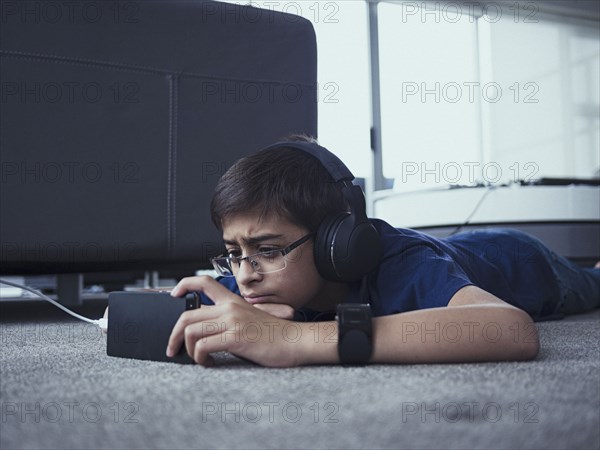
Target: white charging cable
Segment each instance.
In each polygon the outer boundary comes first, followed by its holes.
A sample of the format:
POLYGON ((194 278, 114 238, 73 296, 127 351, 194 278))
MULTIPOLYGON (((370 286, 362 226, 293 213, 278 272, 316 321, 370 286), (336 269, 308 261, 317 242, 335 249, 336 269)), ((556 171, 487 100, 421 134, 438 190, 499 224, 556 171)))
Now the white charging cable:
POLYGON ((108 327, 108 321, 105 317, 97 320, 90 319, 86 317, 80 315, 68 309, 59 303, 37 290, 32 288, 15 283, 3 280, 0 279, 0 284, 3 284, 23 289, 32 293, 36 295, 49 302, 55 306, 61 309, 72 316, 80 320, 97 325, 103 330, 106 331, 108 327))

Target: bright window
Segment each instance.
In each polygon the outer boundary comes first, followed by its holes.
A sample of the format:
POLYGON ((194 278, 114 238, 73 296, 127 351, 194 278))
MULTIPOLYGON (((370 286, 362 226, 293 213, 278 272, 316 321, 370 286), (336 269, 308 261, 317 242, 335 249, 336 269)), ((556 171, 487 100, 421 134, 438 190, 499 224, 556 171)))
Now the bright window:
MULTIPOLYGON (((497 183, 546 177, 599 177, 600 157, 600 106, 598 82, 600 78, 600 39, 597 22, 559 18, 540 13, 536 2, 492 2, 482 10, 473 2, 389 2, 378 3, 382 120, 383 176, 394 179, 395 190, 404 191, 452 184, 497 183)), ((370 150, 371 99, 367 2, 360 0, 336 1, 289 1, 229 1, 299 15, 313 22, 318 47, 319 141, 341 157, 357 177, 372 177, 372 154, 370 150)))
POLYGON ((591 177, 599 175, 600 144, 599 139, 600 104, 598 91, 600 42, 597 22, 559 21, 555 17, 542 15, 535 7, 515 9, 515 4, 496 3, 486 14, 456 3, 395 2, 379 4, 382 111, 382 136, 384 176, 395 178, 395 189, 401 191, 451 184, 496 183, 545 177, 591 177))
POLYGON ((476 26, 471 16, 463 14, 448 21, 438 18, 433 8, 424 14, 413 2, 409 4, 379 4, 380 69, 382 113, 382 141, 384 176, 395 179, 395 185, 404 190, 439 184, 442 178, 447 178, 465 184, 470 162, 481 160, 480 133, 478 125, 480 90, 474 83, 478 79, 476 26))

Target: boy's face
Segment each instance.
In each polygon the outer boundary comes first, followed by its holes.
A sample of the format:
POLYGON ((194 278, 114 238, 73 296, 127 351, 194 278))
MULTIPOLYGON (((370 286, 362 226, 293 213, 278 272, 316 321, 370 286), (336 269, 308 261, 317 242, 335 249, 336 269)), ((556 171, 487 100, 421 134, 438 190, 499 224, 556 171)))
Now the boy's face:
MULTIPOLYGON (((236 274, 236 280, 242 296, 245 300, 253 304, 260 303, 269 303, 286 304, 296 309, 303 307, 326 291, 327 281, 320 276, 315 266, 313 255, 313 240, 310 239, 286 255, 287 264, 285 268, 276 272, 261 274, 257 273, 246 259, 242 262, 236 274)), ((228 253, 244 257, 263 251, 284 248, 308 234, 308 230, 292 223, 274 214, 262 218, 256 213, 249 212, 230 216, 223 223, 223 238, 228 253)))

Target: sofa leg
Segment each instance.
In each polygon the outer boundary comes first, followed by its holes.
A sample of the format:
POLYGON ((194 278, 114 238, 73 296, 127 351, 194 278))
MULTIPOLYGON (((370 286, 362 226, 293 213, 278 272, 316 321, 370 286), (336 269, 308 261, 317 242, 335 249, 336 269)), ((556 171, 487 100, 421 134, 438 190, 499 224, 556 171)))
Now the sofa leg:
POLYGON ((81 306, 83 303, 82 299, 83 281, 83 274, 77 273, 75 274, 58 274, 57 279, 57 296, 60 303, 66 306, 81 306))
POLYGON ((146 271, 144 275, 144 288, 147 289, 151 289, 158 288, 159 286, 159 279, 160 279, 158 271, 146 271))

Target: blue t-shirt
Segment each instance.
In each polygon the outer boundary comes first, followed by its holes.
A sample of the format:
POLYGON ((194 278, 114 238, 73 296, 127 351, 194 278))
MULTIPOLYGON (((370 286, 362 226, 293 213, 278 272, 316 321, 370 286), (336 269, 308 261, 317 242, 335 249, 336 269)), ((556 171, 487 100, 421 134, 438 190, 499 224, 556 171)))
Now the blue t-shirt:
POLYGON ((380 220, 372 220, 382 239, 384 251, 383 259, 377 270, 368 277, 373 312, 376 316, 393 314, 413 310, 447 306, 454 294, 464 286, 474 285, 519 308, 524 310, 537 320, 553 318, 560 299, 560 290, 546 252, 538 240, 524 233, 510 229, 494 229, 465 232, 443 239, 438 239, 412 229, 397 229, 380 220))
MULTIPOLYGON (((382 316, 415 310, 446 306, 457 291, 468 285, 474 285, 527 312, 537 321, 556 317, 556 311, 560 298, 560 290, 545 251, 538 240, 524 233, 509 229, 494 229, 465 232, 443 239, 438 239, 412 229, 396 229, 382 220, 371 219, 380 234, 384 250, 381 264, 367 278, 368 290, 374 316, 382 316)), ((224 278, 219 281, 233 291, 239 293, 234 278, 224 278)), ((355 283, 351 287, 351 297, 359 296, 360 283, 355 283)), ((308 319, 314 318, 314 312, 305 309, 302 316, 308 319)))

